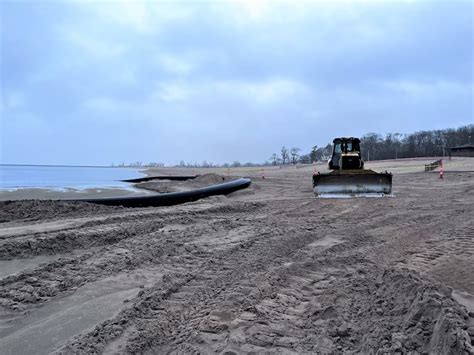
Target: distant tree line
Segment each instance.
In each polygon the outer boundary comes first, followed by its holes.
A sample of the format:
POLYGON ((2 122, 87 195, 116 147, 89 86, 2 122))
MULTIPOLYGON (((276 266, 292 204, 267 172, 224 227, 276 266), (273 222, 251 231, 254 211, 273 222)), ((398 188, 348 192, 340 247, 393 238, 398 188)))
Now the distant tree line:
POLYGON ((469 144, 474 145, 474 124, 463 126, 456 129, 450 129, 423 131, 416 132, 411 134, 403 135, 399 133, 388 133, 384 138, 379 134, 373 133, 369 133, 361 137, 361 149, 363 153, 363 159, 368 160, 377 160, 436 156, 445 156, 449 154, 449 148, 462 145, 469 144))
MULTIPOLYGON (((180 167, 203 168, 220 168, 241 167, 250 167, 259 166, 263 165, 261 163, 257 163, 247 162, 243 163, 239 161, 235 161, 231 163, 223 163, 221 164, 209 162, 205 160, 200 163, 197 162, 191 163, 190 162, 186 163, 182 161, 181 160, 179 164, 174 166, 175 167, 180 167)), ((267 161, 264 165, 269 164, 267 161)))
MULTIPOLYGON (((247 162, 243 163, 239 161, 235 161, 232 163, 228 163, 218 164, 210 162, 204 161, 200 163, 196 162, 188 162, 180 161, 179 164, 173 165, 167 165, 174 167, 200 168, 220 168, 243 167, 251 167, 262 166, 261 163, 257 163, 247 162)), ((117 163, 111 163, 110 166, 113 167, 125 167, 142 168, 159 167, 163 167, 168 166, 163 163, 149 162, 151 163, 144 163, 140 161, 136 161, 138 162, 124 163, 124 162, 116 164, 117 163)), ((264 165, 271 165, 268 161, 263 164, 264 165)))
POLYGON ((140 161, 136 161, 138 162, 126 163, 124 163, 124 162, 116 164, 114 163, 111 164, 112 167, 163 167, 166 165, 163 163, 155 163, 157 162, 144 163, 140 161))
MULTIPOLYGON (((368 133, 361 137, 361 148, 364 161, 376 160, 436 156, 444 156, 449 154, 449 148, 466 144, 470 144, 474 145, 474 124, 452 129, 420 131, 411 134, 391 133, 386 134, 385 137, 376 133, 368 133)), ((301 149, 295 147, 290 149, 282 147, 279 154, 275 153, 269 158, 271 165, 295 164, 299 163, 304 164, 308 164, 319 161, 326 161, 332 156, 332 144, 329 143, 323 147, 314 146, 309 153, 300 155, 301 149)))
MULTIPOLYGON (((443 156, 448 155, 448 148, 468 144, 474 145, 474 124, 453 129, 419 131, 411 134, 389 133, 384 136, 376 133, 368 133, 360 137, 363 159, 367 161, 374 160, 437 156, 443 156)), ((300 154, 301 149, 297 147, 288 148, 284 145, 278 154, 273 153, 267 162, 257 163, 235 161, 231 163, 217 164, 205 161, 198 163, 193 163, 181 161, 174 167, 206 168, 252 167, 266 165, 307 164, 320 161, 326 161, 332 156, 332 144, 328 143, 324 147, 313 146, 308 153, 300 154)), ((110 164, 113 166, 126 167, 164 167, 166 164, 152 162, 146 164, 139 161, 131 163, 110 164)))

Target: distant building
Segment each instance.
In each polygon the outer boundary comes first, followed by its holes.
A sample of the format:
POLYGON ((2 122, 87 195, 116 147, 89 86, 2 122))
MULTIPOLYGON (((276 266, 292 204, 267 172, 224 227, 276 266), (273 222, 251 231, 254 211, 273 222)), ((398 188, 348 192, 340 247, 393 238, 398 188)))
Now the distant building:
POLYGON ((458 147, 451 147, 449 150, 449 154, 451 158, 451 156, 458 157, 474 157, 474 145, 470 144, 465 144, 467 145, 456 146, 458 147))

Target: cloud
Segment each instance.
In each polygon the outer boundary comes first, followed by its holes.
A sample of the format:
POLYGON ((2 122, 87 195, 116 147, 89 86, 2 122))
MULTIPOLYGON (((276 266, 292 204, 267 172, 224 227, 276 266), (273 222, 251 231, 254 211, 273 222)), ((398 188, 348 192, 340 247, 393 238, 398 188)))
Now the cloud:
POLYGON ((6 93, 1 106, 3 110, 11 110, 20 109, 25 106, 25 97, 23 93, 21 92, 17 92, 14 91, 6 93))
POLYGON ((316 144, 321 145, 342 134, 359 135, 373 130, 382 133, 393 131, 403 132, 472 123, 473 111, 473 27, 472 2, 365 2, 215 1, 203 2, 119 1, 55 3, 2 2, 1 55, 2 114, 4 162, 48 162, 100 164, 115 161, 217 161, 263 161, 284 144, 307 149, 316 144), (41 147, 41 157, 30 156, 30 149, 13 149, 26 133, 29 145, 41 147), (77 131, 88 141, 80 150, 77 146, 77 131), (34 131, 40 122, 48 128, 34 131))
POLYGON ((99 17, 109 26, 117 28, 117 26, 122 27, 127 31, 132 31, 140 35, 147 35, 159 33, 161 29, 170 23, 178 21, 186 21, 189 17, 193 15, 194 9, 192 2, 182 1, 171 2, 163 1, 144 1, 123 0, 112 2, 102 2, 96 3, 92 2, 83 7, 90 15, 99 17))
POLYGON ((275 78, 277 79, 269 79, 265 81, 250 82, 232 81, 215 82, 215 90, 222 92, 224 91, 226 95, 232 95, 239 96, 251 102, 258 104, 267 105, 276 103, 280 101, 289 99, 299 94, 304 94, 308 90, 305 85, 295 81, 287 79, 275 78))
POLYGON ((383 86, 389 89, 409 96, 415 98, 422 98, 427 97, 452 95, 453 96, 463 96, 471 90, 472 92, 472 84, 462 82, 439 80, 426 82, 420 81, 402 79, 383 83, 383 86))
POLYGON ((194 66, 188 61, 175 55, 167 54, 162 54, 160 53, 157 57, 157 65, 161 66, 164 70, 172 74, 181 75, 189 74, 194 66))
POLYGON ((176 84, 165 84, 160 85, 158 89, 153 95, 153 96, 158 98, 166 102, 181 101, 187 98, 189 94, 188 90, 182 85, 176 84))
POLYGON ((58 29, 59 31, 65 46, 75 47, 77 51, 81 52, 81 55, 90 58, 105 60, 109 60, 114 57, 117 57, 124 54, 126 48, 122 45, 97 38, 96 36, 88 35, 85 32, 66 28, 58 29))

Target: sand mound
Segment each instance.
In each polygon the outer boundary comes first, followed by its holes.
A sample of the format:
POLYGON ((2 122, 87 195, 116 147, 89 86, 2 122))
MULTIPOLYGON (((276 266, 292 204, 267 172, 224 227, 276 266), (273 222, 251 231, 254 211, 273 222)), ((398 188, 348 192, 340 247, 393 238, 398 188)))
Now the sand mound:
MULTIPOLYGON (((369 353, 374 349, 386 353, 408 353, 412 352, 445 354, 452 353, 463 353, 469 346, 470 341, 466 332, 462 331, 464 321, 468 314, 451 299, 449 289, 422 279, 418 274, 407 270, 399 270, 391 269, 383 272, 375 277, 371 275, 360 276, 349 280, 341 289, 342 293, 348 301, 343 312, 345 321, 342 322, 342 328, 346 329, 360 340, 357 350, 363 353, 369 353), (361 288, 362 284, 366 289, 361 288)), ((341 335, 343 346, 349 348, 354 346, 341 335)))
POLYGON ((105 206, 94 204, 78 202, 65 202, 49 200, 20 200, 18 201, 0 201, 0 223, 22 220, 27 221, 34 221, 44 219, 52 219, 60 217, 85 215, 91 212, 102 212, 120 209, 120 207, 105 206))
POLYGON ((191 182, 195 184, 203 185, 204 186, 218 184, 223 182, 227 179, 226 178, 220 175, 213 173, 208 173, 210 174, 205 174, 198 177, 192 180, 188 181, 191 182))
POLYGON ((178 187, 177 182, 168 180, 158 180, 156 181, 151 181, 135 184, 135 187, 152 191, 160 193, 169 193, 181 191, 178 187))
POLYGON ((198 176, 197 178, 184 181, 159 180, 140 183, 135 185, 136 187, 150 190, 155 191, 161 193, 169 193, 173 192, 186 191, 218 184, 228 181, 232 180, 235 178, 228 177, 224 177, 220 175, 213 173, 198 176))

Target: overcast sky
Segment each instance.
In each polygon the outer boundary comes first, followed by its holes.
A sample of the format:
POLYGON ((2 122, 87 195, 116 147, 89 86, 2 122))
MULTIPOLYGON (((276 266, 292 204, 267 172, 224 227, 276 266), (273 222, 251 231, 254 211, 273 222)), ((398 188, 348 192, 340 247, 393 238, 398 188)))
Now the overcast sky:
POLYGON ((336 136, 394 132, 408 133, 419 130, 453 127, 473 123, 473 3, 469 1, 431 2, 427 1, 373 2, 303 2, 247 1, 183 2, 10 1, 1 1, 1 163, 85 164, 106 164, 132 161, 177 163, 181 160, 192 162, 265 161, 283 145, 308 151, 312 145, 324 145, 336 136))

